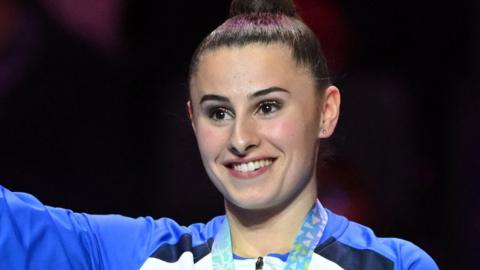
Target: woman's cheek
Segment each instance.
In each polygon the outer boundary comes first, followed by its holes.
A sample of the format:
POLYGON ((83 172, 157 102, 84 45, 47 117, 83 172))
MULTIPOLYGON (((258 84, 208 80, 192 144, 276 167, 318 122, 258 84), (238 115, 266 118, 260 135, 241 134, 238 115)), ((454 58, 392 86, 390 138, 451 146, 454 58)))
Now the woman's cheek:
POLYGON ((264 131, 270 139, 274 142, 282 144, 292 141, 297 135, 298 127, 298 123, 295 123, 295 121, 288 119, 280 121, 275 121, 270 123, 264 127, 264 131))
POLYGON ((218 128, 213 127, 204 125, 197 126, 197 130, 196 135, 202 154, 206 154, 210 155, 214 154, 220 150, 222 143, 222 135, 218 128))

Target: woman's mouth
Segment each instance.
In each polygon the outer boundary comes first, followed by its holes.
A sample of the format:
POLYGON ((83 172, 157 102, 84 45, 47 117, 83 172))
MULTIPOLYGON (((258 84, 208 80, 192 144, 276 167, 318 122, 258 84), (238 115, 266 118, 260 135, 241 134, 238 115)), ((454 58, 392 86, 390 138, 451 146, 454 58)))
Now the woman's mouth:
POLYGON ((261 159, 263 160, 252 161, 244 163, 241 163, 233 164, 232 168, 237 171, 244 172, 252 172, 264 167, 268 166, 274 161, 271 159, 261 159))
POLYGON ((263 159, 253 160, 242 162, 231 162, 226 165, 231 175, 237 178, 252 178, 262 174, 268 170, 268 169, 275 160, 276 159, 270 158, 263 159))

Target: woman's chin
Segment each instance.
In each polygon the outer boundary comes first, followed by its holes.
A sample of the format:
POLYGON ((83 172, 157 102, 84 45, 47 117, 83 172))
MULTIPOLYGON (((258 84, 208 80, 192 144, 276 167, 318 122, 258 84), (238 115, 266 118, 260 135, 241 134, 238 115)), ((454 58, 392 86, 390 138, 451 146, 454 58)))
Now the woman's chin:
POLYGON ((267 198, 263 196, 262 197, 246 196, 245 197, 239 198, 235 198, 228 200, 227 201, 227 205, 228 204, 232 207, 239 209, 246 210, 253 210, 251 211, 269 209, 275 206, 275 201, 271 198, 267 198))

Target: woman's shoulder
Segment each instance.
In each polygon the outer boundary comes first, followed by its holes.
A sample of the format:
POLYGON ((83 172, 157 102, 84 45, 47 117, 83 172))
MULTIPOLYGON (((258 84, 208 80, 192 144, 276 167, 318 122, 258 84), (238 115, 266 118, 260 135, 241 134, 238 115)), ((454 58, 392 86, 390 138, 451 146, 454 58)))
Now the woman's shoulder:
POLYGON ((438 267, 430 256, 423 250, 411 242, 399 238, 381 237, 377 236, 372 229, 364 225, 351 221, 344 217, 328 211, 329 220, 325 230, 325 234, 316 252, 321 255, 331 259, 341 266, 348 269, 438 269, 438 267))
POLYGON ((214 237, 225 217, 223 216, 218 216, 205 223, 196 223, 186 226, 178 224, 175 220, 168 218, 153 219, 149 218, 153 223, 154 229, 154 233, 151 235, 156 235, 161 244, 167 244, 174 245, 180 242, 190 242, 194 246, 201 245, 213 240, 214 237))
POLYGON ((215 235, 218 231, 225 217, 223 216, 218 216, 205 223, 197 223, 187 226, 182 226, 173 220, 168 218, 163 218, 154 220, 155 227, 151 241, 155 247, 146 260, 143 266, 154 266, 159 269, 173 263, 179 264, 186 263, 196 263, 210 254, 213 241, 215 235))

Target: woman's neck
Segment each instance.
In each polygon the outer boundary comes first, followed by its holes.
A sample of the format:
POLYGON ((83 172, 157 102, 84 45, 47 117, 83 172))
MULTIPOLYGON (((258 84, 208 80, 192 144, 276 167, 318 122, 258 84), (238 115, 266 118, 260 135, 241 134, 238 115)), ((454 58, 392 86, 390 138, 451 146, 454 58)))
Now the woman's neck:
POLYGON ((259 210, 254 210, 242 209, 226 201, 226 210, 229 221, 232 240, 233 251, 240 256, 253 258, 266 255, 269 253, 288 253, 292 247, 298 232, 303 223, 305 218, 315 201, 317 195, 315 182, 306 186, 307 192, 304 192, 291 201, 285 204, 271 209, 259 210))

